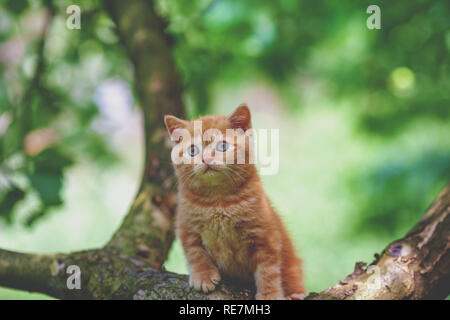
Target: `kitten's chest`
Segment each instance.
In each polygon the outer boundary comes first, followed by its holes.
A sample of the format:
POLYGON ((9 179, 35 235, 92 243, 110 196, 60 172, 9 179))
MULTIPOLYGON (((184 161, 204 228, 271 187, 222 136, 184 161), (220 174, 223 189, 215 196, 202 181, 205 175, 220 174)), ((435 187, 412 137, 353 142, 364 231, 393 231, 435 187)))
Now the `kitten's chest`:
POLYGON ((218 207, 210 208, 201 207, 194 209, 199 220, 196 226, 197 230, 201 237, 203 245, 216 264, 221 270, 230 275, 235 276, 248 277, 251 273, 251 267, 249 263, 249 259, 248 244, 245 238, 245 234, 242 229, 242 217, 236 212, 236 208, 224 208, 218 207))
POLYGON ((241 247, 240 243, 242 239, 242 234, 239 233, 237 229, 237 225, 235 221, 223 215, 223 213, 218 210, 207 218, 202 221, 198 226, 198 231, 202 239, 204 245, 210 253, 219 254, 225 256, 231 255, 233 251, 237 250, 241 247))

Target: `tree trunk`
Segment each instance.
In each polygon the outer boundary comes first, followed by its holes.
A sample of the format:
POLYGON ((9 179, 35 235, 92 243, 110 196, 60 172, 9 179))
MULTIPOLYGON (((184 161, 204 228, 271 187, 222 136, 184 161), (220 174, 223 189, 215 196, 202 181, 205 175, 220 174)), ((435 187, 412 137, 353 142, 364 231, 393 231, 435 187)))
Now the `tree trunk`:
POLYGON ((166 259, 174 236, 172 222, 175 213, 176 199, 175 179, 170 157, 170 146, 163 119, 165 114, 172 114, 180 117, 184 117, 184 106, 181 95, 182 91, 181 81, 177 73, 172 55, 172 39, 165 31, 167 24, 156 14, 151 1, 142 1, 138 0, 128 1, 113 0, 104 1, 104 5, 116 25, 116 30, 127 53, 134 65, 135 73, 135 83, 144 118, 145 144, 145 165, 140 189, 120 229, 115 233, 107 247, 121 252, 151 265, 155 268, 160 268, 166 259))
MULTIPOLYGON (((156 14, 151 1, 137 0, 128 1, 110 0, 103 3, 116 25, 118 34, 135 68, 135 79, 137 91, 143 111, 146 147, 145 164, 141 186, 131 207, 121 226, 104 248, 67 254, 26 254, 0 250, 0 285, 18 289, 45 293, 54 297, 68 299, 253 299, 254 289, 241 287, 230 280, 224 280, 213 293, 205 294, 189 289, 187 275, 178 275, 160 269, 166 259, 174 236, 172 222, 176 207, 175 180, 170 162, 170 153, 163 121, 163 114, 172 114, 182 117, 184 108, 181 97, 182 86, 173 61, 170 36, 165 33, 166 23, 156 14), (66 269, 71 265, 78 265, 81 271, 81 289, 68 289, 66 269)), ((437 198, 421 220, 405 237, 389 245, 366 270, 361 263, 357 264, 354 272, 338 284, 320 293, 313 293, 306 299, 417 299, 446 297, 449 292, 449 258, 450 189, 448 185, 437 198)))

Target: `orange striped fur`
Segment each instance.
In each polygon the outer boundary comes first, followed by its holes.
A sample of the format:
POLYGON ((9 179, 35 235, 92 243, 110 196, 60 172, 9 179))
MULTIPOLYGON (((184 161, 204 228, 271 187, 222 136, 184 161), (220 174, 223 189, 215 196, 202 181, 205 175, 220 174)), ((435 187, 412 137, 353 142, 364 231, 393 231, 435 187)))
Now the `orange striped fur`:
MULTIPOLYGON (((220 152, 213 147, 219 142, 215 140, 202 143, 198 156, 204 161, 199 164, 174 164, 179 183, 178 195, 179 199, 176 221, 176 230, 184 249, 190 269, 190 287, 207 292, 212 291, 221 280, 221 274, 248 281, 254 279, 257 290, 256 299, 303 299, 305 292, 302 276, 301 260, 297 257, 294 247, 280 218, 270 203, 254 165, 247 162, 243 164, 224 164, 224 154, 244 149, 248 160, 249 139, 242 141, 227 141, 230 149, 225 152, 220 152)), ((251 128, 250 112, 247 106, 241 105, 229 116, 207 116, 197 119, 202 121, 202 131, 213 128, 220 130, 225 138, 225 129, 240 129, 246 130, 251 128)), ((193 121, 182 120, 172 116, 165 116, 165 123, 171 135, 178 128, 185 128, 194 137, 193 121)), ((186 151, 194 141, 184 141, 187 147, 179 152, 184 157, 191 156, 186 151)))

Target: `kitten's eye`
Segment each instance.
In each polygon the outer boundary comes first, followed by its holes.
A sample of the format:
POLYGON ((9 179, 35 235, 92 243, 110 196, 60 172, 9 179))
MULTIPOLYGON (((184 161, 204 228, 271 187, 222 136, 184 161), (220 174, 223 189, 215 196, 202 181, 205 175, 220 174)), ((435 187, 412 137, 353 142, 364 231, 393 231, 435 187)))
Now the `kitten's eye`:
POLYGON ((192 145, 188 148, 187 153, 189 156, 193 157, 199 154, 199 148, 197 147, 198 146, 192 145))
POLYGON ((220 152, 224 152, 228 150, 229 146, 229 145, 226 141, 222 141, 218 143, 216 147, 216 150, 220 152))

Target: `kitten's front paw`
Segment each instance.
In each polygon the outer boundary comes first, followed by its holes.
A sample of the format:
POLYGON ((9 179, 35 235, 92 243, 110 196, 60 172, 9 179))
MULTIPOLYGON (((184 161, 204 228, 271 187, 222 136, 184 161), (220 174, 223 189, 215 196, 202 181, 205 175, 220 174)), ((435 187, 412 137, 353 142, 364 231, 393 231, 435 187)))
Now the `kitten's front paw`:
POLYGON ((285 300, 284 296, 280 293, 271 293, 267 294, 257 293, 255 298, 257 299, 255 300, 285 300))
POLYGON ((304 300, 306 296, 306 294, 304 293, 293 293, 289 295, 285 298, 288 300, 304 300))
POLYGON ((193 271, 189 278, 189 285, 195 289, 200 291, 200 290, 206 293, 214 290, 216 286, 220 281, 221 277, 217 269, 209 269, 209 270, 198 272, 193 271))

